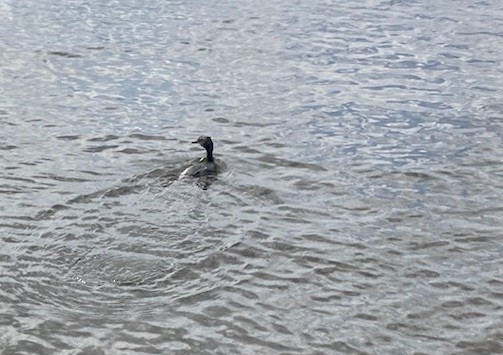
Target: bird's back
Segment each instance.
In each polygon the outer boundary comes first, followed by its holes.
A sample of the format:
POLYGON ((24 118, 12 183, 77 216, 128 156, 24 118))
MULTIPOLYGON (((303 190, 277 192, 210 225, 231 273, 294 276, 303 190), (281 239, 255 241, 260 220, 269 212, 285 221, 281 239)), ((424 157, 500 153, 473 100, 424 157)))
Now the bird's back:
POLYGON ((217 167, 215 163, 211 162, 204 161, 195 164, 191 166, 186 169, 181 173, 180 177, 191 177, 196 178, 206 176, 213 176, 217 174, 217 167))

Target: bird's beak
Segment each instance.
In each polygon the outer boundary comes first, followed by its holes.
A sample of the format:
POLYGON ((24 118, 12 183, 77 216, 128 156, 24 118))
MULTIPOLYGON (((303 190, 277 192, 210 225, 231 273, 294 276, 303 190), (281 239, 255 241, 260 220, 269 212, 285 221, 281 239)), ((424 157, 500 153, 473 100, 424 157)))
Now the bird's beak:
POLYGON ((192 141, 194 142, 190 142, 192 143, 195 144, 193 143, 198 143, 198 141, 192 141))

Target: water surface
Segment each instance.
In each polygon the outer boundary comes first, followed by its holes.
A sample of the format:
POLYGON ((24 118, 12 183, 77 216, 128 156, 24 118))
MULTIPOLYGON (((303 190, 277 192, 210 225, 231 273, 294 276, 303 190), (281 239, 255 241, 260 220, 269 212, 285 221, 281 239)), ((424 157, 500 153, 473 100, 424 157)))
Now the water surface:
POLYGON ((101 353, 192 354, 487 354, 503 352, 502 325, 503 135, 503 7, 496 1, 245 1, 71 1, 1 1, 0 6, 0 307, 0 349, 6 354, 101 353), (216 155, 229 167, 206 191, 193 181, 177 181, 178 174, 204 152, 189 143, 202 133, 213 137, 216 155))

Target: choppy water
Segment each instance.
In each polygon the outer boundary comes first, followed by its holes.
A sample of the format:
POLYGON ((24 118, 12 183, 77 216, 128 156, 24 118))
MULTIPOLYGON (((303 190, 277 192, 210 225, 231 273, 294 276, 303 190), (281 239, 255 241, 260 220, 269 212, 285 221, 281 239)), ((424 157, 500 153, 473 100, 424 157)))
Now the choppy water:
POLYGON ((490 354, 503 352, 503 203, 503 5, 497 1, 166 1, 160 0, 112 1, 0 0, 0 348, 4 354, 116 354, 120 353, 205 354, 490 354), (217 154, 229 167, 206 191, 193 182, 177 181, 177 175, 202 152, 188 143, 202 133, 213 136, 217 154))

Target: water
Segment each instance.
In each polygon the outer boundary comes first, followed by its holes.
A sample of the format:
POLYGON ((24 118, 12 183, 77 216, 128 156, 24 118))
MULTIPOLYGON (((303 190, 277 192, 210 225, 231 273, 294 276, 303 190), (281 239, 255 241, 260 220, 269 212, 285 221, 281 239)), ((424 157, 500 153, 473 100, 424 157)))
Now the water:
POLYGON ((3 354, 114 354, 118 353, 175 354, 490 354, 503 352, 502 327, 503 133, 503 7, 498 1, 208 1, 17 1, 1 0, 0 5, 0 199, 0 347, 3 354), (229 168, 205 191, 194 182, 176 180, 180 172, 205 152, 189 143, 203 133, 214 137, 216 154, 229 168))

